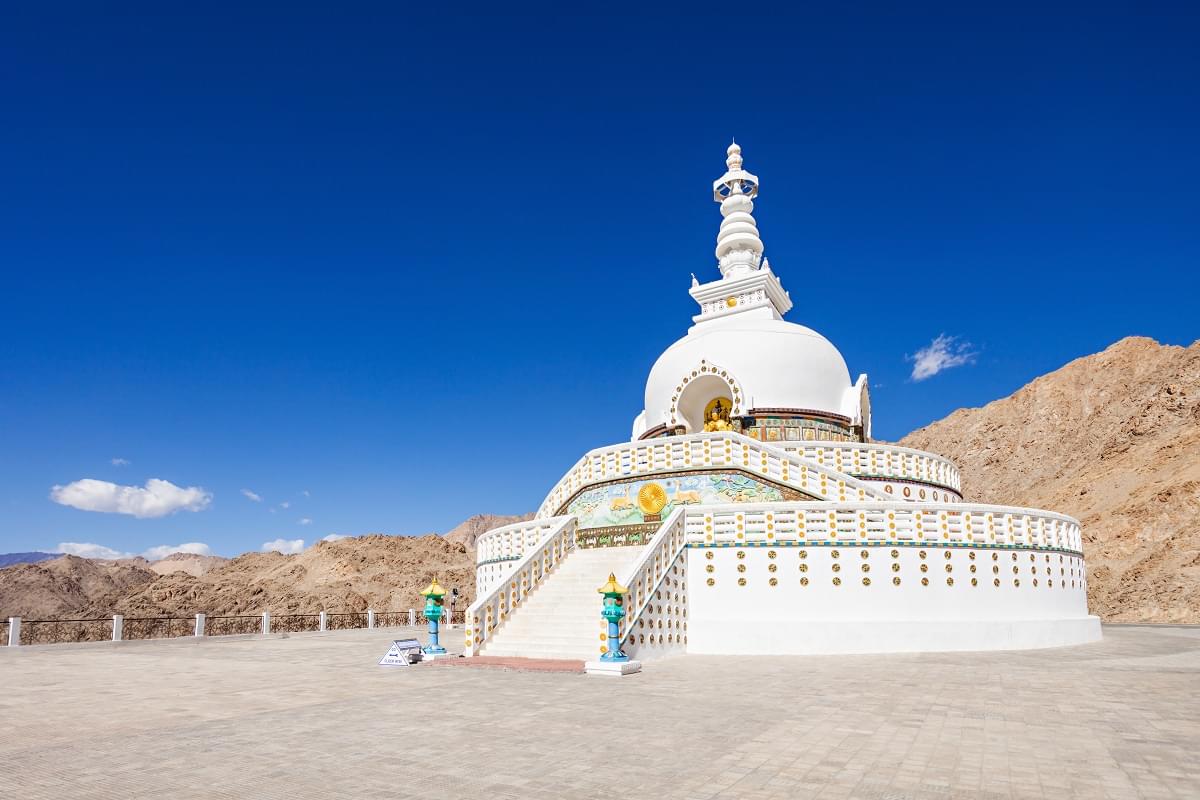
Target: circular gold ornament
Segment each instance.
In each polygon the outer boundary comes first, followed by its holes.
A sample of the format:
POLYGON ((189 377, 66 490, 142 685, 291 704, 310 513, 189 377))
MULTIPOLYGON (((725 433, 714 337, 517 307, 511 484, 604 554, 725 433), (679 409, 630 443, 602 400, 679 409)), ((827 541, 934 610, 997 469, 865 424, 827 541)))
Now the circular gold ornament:
POLYGON ((726 299, 726 305, 731 308, 737 306, 737 301, 736 297, 731 296, 726 299))
POLYGON ((666 505, 668 500, 667 495, 662 486, 656 483, 647 483, 639 491, 637 497, 638 506, 644 514, 658 514, 666 505))

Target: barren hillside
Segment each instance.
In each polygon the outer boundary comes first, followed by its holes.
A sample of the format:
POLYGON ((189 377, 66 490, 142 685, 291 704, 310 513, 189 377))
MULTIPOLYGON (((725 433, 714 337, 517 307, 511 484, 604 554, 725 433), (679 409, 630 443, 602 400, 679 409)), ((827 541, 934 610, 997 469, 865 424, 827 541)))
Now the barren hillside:
MULTIPOLYGON (((403 610, 422 607, 423 600, 418 593, 435 574, 447 589, 458 588, 461 596, 455 608, 464 608, 474 599, 474 548, 435 534, 415 537, 372 535, 319 543, 298 554, 248 553, 233 559, 179 554, 151 563, 141 558, 107 561, 65 556, 34 564, 22 564, 0 570, 0 616, 46 617, 103 616, 120 613, 132 616, 253 613, 313 613, 320 611, 403 610)), ((511 518, 479 515, 457 527, 458 536, 473 539, 481 531, 510 522, 511 518)))
POLYGON ((1164 346, 1148 338, 1131 337, 1035 380, 1012 395, 979 408, 962 409, 903 438, 901 444, 946 455, 961 467, 966 500, 1053 509, 1081 520, 1089 572, 1089 601, 1093 612, 1110 621, 1200 622, 1200 341, 1188 347, 1164 346))

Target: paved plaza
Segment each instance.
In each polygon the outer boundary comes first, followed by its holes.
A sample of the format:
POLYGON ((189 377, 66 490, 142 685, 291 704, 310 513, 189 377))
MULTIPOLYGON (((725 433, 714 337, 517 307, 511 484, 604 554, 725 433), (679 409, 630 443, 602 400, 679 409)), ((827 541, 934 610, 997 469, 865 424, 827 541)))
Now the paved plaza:
POLYGON ((1200 628, 1107 626, 1102 643, 1062 649, 1005 653, 800 657, 679 657, 647 665, 642 674, 625 678, 430 666, 377 668, 390 640, 416 632, 399 629, 280 636, 0 649, 0 798, 400 798, 690 798, 1198 798, 1200 790, 1200 628))

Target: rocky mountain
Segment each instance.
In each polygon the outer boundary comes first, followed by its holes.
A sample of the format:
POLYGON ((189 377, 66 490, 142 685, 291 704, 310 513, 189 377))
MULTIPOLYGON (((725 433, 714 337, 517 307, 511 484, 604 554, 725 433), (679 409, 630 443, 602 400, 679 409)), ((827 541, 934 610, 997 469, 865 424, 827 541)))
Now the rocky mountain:
POLYGON ((979 408, 962 409, 903 438, 901 444, 946 455, 961 467, 966 500, 1059 510, 1081 520, 1089 575, 1089 606, 1106 621, 1200 622, 1200 340, 1189 347, 1164 346, 1149 338, 1131 337, 1039 378, 1008 397, 979 408))
POLYGON ((47 561, 20 564, 0 570, 0 618, 19 616, 30 618, 60 618, 73 616, 91 604, 94 598, 122 596, 137 591, 157 575, 145 565, 132 561, 108 561, 87 559, 71 555, 63 555, 47 561))
POLYGON ((486 514, 474 515, 461 523, 445 535, 446 540, 464 545, 469 552, 474 552, 475 543, 479 535, 497 527, 532 519, 534 514, 530 513, 523 515, 496 515, 486 514))
POLYGON ((198 577, 228 562, 227 558, 216 556, 209 556, 178 552, 169 555, 159 560, 147 563, 148 568, 160 575, 165 575, 177 572, 182 572, 198 577))

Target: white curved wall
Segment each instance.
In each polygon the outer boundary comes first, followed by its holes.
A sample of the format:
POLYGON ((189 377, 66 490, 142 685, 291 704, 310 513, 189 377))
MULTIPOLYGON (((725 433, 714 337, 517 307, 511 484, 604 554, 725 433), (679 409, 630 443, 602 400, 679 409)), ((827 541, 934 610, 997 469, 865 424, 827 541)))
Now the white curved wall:
POLYGON ((672 414, 675 400, 686 387, 685 381, 698 377, 702 362, 721 366, 740 384, 744 392, 739 414, 756 406, 815 410, 858 418, 858 403, 844 359, 829 341, 811 329, 785 321, 740 314, 732 317, 697 325, 662 354, 652 368, 646 385, 644 430, 663 424, 679 424, 681 416, 672 414))

